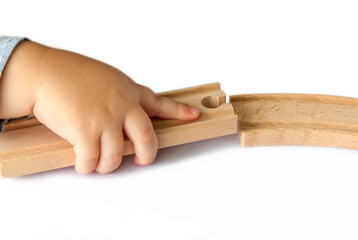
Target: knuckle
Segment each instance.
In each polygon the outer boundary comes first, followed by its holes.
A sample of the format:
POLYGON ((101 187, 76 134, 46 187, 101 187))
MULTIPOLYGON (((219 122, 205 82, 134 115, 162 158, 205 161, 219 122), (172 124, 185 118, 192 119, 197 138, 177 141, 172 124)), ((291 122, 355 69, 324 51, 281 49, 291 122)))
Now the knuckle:
POLYGON ((158 107, 155 108, 154 115, 158 115, 162 113, 164 110, 164 106, 165 98, 159 95, 155 94, 154 97, 154 105, 158 107))
POLYGON ((131 84, 134 85, 140 85, 136 83, 135 84, 134 80, 127 75, 124 74, 125 79, 131 84))
POLYGON ((141 140, 142 142, 147 144, 153 142, 154 138, 154 131, 151 124, 145 124, 142 130, 141 136, 141 140))
POLYGON ((137 89, 142 93, 146 95, 155 95, 155 93, 149 88, 143 85, 137 84, 136 85, 137 89))
POLYGON ((139 85, 140 87, 140 89, 141 87, 143 91, 149 93, 150 94, 154 94, 152 95, 156 94, 149 88, 143 85, 139 85))
POLYGON ((161 106, 163 105, 164 99, 161 95, 155 94, 154 97, 155 104, 161 106))

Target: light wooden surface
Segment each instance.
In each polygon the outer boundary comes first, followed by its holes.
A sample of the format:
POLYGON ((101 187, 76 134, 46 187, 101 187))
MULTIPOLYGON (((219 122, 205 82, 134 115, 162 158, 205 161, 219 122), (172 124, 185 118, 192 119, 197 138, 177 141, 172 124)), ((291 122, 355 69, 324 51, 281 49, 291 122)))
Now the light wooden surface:
POLYGON ((358 99, 334 96, 302 94, 250 94, 242 95, 230 96, 230 101, 234 108, 235 113, 239 116, 241 145, 246 146, 275 145, 308 145, 338 147, 354 149, 358 149, 358 99))
MULTIPOLYGON (((0 172, 2 177, 11 177, 23 175, 65 167, 74 165, 74 161, 75 157, 72 146, 65 140, 56 135, 46 127, 38 122, 36 118, 30 118, 9 122, 5 127, 5 131, 0 137, 0 172)), ((187 103, 196 106, 201 111, 201 115, 198 120, 188 122, 173 120, 152 119, 153 126, 158 137, 159 144, 159 148, 163 148, 196 141, 237 133, 237 116, 235 115, 231 104, 225 103, 226 97, 224 92, 220 90, 220 83, 214 83, 195 87, 189 88, 162 93, 160 95, 172 98, 178 101, 187 103)), ((126 138, 124 144, 124 155, 128 155, 134 153, 133 144, 126 138)))
MULTIPOLYGON (((358 99, 334 96, 303 94, 251 94, 230 96, 230 103, 225 103, 225 93, 221 90, 219 82, 200 86, 162 93, 161 95, 172 98, 178 101, 188 103, 199 108, 201 112, 200 118, 194 121, 188 122, 173 120, 151 119, 159 141, 159 148, 162 148, 237 133, 239 124, 239 134, 242 146, 279 145, 304 145, 325 146, 358 149, 358 99)), ((23 175, 65 167, 74 165, 74 153, 71 145, 48 129, 34 118, 15 120, 5 125, 5 131, 0 137, 0 172, 2 177, 10 177, 23 175)), ((133 145, 126 137, 124 149, 124 156, 134 153, 133 145)))

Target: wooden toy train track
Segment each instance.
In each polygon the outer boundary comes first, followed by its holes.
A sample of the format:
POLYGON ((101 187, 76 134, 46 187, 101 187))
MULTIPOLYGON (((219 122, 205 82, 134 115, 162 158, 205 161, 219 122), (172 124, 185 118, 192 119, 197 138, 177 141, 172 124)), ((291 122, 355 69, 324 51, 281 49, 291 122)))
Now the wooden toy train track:
POLYGON ((240 124, 240 131, 239 135, 242 146, 278 145, 307 145, 337 147, 354 149, 358 149, 358 99, 334 96, 305 94, 250 94, 248 95, 238 95, 230 97, 230 101, 233 106, 235 113, 238 115, 240 124))
MULTIPOLYGON (((241 139, 241 146, 280 145, 306 145, 325 146, 358 149, 358 99, 342 97, 321 95, 291 94, 253 94, 230 96, 230 103, 225 103, 226 95, 220 88, 219 82, 200 86, 162 93, 160 95, 193 105, 200 109, 201 115, 197 120, 188 122, 174 120, 152 119, 153 126, 159 140, 159 148, 163 148, 196 141, 228 135, 237 134, 241 139)), ((75 158, 72 146, 65 140, 55 134, 35 118, 27 118, 10 122, 5 125, 5 131, 0 137, 0 174, 4 177, 13 177, 65 167, 74 165, 75 158)), ((135 153, 133 145, 126 137, 124 145, 124 155, 135 153)))

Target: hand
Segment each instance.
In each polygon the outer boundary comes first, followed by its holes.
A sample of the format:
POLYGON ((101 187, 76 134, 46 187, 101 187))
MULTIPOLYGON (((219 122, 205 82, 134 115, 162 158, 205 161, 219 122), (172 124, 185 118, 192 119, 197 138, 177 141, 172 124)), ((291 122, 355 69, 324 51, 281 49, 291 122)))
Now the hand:
POLYGON ((76 157, 75 168, 80 174, 87 174, 96 171, 103 174, 111 172, 118 168, 121 164, 123 152, 123 129, 134 144, 135 152, 134 162, 138 165, 147 165, 154 161, 158 146, 158 142, 149 117, 156 117, 183 120, 195 120, 199 115, 199 111, 195 108, 155 94, 149 88, 137 84, 122 72, 108 65, 93 59, 67 51, 50 48, 30 41, 25 41, 18 46, 12 55, 3 73, 0 88, 0 118, 14 118, 34 113, 40 122, 73 145, 76 157))

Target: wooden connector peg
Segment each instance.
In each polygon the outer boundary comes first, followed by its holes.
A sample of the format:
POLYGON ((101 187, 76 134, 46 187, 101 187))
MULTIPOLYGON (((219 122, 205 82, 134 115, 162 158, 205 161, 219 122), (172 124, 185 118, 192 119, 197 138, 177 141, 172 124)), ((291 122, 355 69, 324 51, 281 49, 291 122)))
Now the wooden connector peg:
MULTIPOLYGON (((36 118, 28 118, 13 121, 8 123, 5 127, 5 131, 0 137, 0 174, 4 177, 12 177, 35 173, 64 167, 73 166, 75 162, 75 157, 72 146, 65 140, 56 135, 45 126, 38 122, 36 118)), ((224 92, 220 88, 220 83, 214 83, 205 85, 162 93, 160 95, 174 99, 180 102, 188 103, 200 109, 201 115, 197 120, 187 122, 175 120, 152 119, 153 126, 158 138, 159 148, 163 148, 191 142, 223 136, 237 133, 237 116, 235 115, 231 104, 225 102, 226 97, 224 92)), ((134 153, 134 148, 132 143, 125 137, 124 148, 124 155, 128 155, 134 153)))
POLYGON ((322 95, 300 94, 249 94, 243 95, 230 96, 230 101, 234 108, 235 113, 239 116, 240 131, 239 134, 242 146, 281 145, 307 145, 337 147, 354 149, 358 149, 358 99, 343 97, 322 95))

